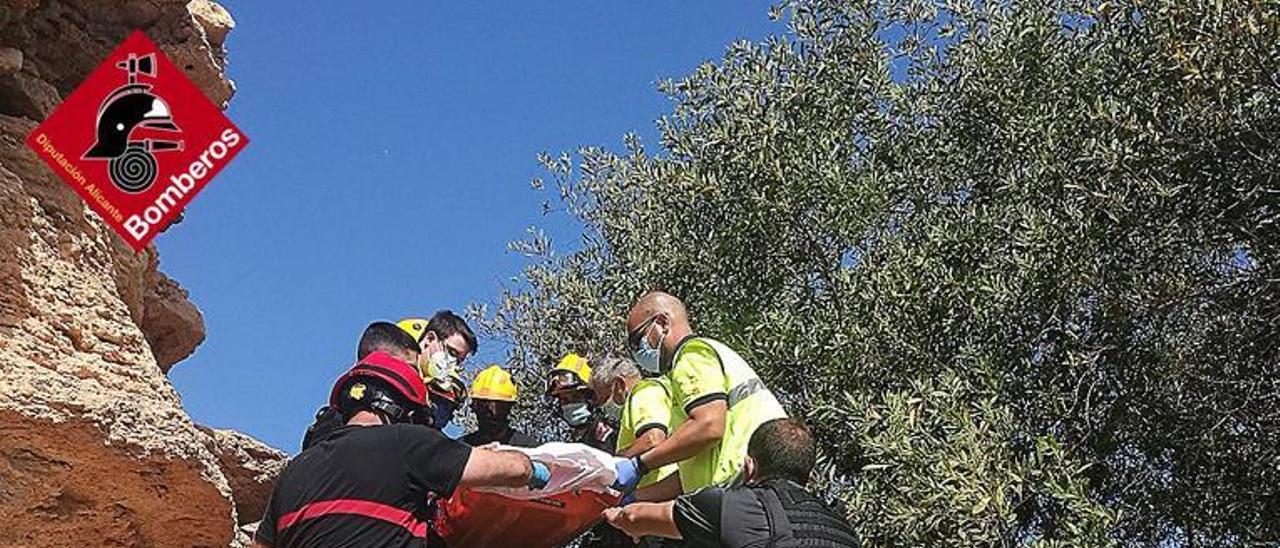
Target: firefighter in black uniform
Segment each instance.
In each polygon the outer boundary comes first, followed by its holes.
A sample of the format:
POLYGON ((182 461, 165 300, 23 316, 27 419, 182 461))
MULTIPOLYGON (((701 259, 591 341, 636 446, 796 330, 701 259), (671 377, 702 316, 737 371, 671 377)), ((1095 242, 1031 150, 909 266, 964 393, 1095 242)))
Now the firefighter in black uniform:
POLYGON ((297 548, 342 546, 419 547, 429 544, 432 536, 428 523, 431 499, 450 497, 460 486, 546 487, 551 478, 551 468, 518 452, 474 449, 421 424, 431 418, 425 385, 415 366, 381 351, 367 355, 335 383, 330 399, 345 420, 344 425, 323 435, 290 461, 277 480, 266 511, 255 536, 255 546, 297 548))
POLYGON ((804 488, 816 459, 812 436, 802 424, 794 419, 782 418, 766 422, 751 435, 744 470, 746 485, 731 488, 711 487, 661 503, 636 503, 606 510, 605 515, 609 523, 635 537, 654 536, 683 540, 687 546, 735 548, 854 547, 858 545, 852 528, 842 516, 804 488))
MULTIPOLYGON (((410 335, 394 324, 382 320, 370 324, 362 334, 357 346, 356 359, 361 360, 374 352, 381 351, 403 361, 413 363, 418 359, 419 351, 418 343, 410 335)), ((330 404, 318 409, 314 421, 307 429, 300 449, 305 450, 318 440, 322 439, 329 433, 345 425, 345 420, 336 405, 330 404)))

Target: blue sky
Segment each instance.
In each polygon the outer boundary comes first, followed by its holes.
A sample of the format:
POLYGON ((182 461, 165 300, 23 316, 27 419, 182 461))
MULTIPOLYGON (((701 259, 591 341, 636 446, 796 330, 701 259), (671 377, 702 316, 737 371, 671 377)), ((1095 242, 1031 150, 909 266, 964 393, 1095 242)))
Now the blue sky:
MULTIPOLYGON (((505 246, 532 225, 543 226, 561 245, 572 244, 577 229, 563 214, 542 217, 540 204, 551 196, 530 190, 529 181, 540 173, 534 156, 593 144, 619 149, 624 132, 637 132, 656 150, 654 120, 670 109, 670 102, 655 90, 657 80, 689 74, 702 61, 718 59, 730 42, 744 38, 758 40, 783 28, 765 16, 771 1, 649 2, 394 2, 296 3, 225 0, 238 25, 229 37, 230 74, 239 88, 228 113, 252 142, 188 207, 184 221, 157 238, 162 269, 188 289, 205 316, 208 338, 192 357, 177 365, 169 374, 196 422, 244 431, 288 452, 295 452, 302 433, 336 376, 351 363, 360 331, 369 321, 427 314, 439 308, 463 309, 471 301, 490 301, 524 263, 505 246)), ((502 350, 481 340, 481 357, 468 365, 502 360, 502 350)))

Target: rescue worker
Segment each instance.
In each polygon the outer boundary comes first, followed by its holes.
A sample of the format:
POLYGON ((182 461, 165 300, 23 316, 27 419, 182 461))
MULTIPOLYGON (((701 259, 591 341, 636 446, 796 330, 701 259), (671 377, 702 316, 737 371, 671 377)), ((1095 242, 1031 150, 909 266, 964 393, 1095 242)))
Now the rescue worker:
MULTIPOLYGON (((378 321, 370 324, 363 332, 357 347, 356 360, 362 360, 373 352, 382 351, 409 363, 417 363, 419 348, 417 341, 393 324, 383 321, 378 321)), ((326 405, 317 411, 314 422, 308 427, 302 443, 302 450, 308 449, 312 443, 345 424, 340 411, 332 405, 326 405)))
POLYGON ((601 450, 612 453, 616 446, 617 432, 615 427, 602 420, 597 412, 595 396, 589 385, 591 370, 587 360, 575 353, 570 353, 560 360, 556 366, 549 372, 547 382, 547 394, 556 401, 559 415, 569 425, 573 432, 573 441, 601 450))
MULTIPOLYGON (((569 353, 548 374, 548 395, 556 400, 560 416, 573 430, 573 441, 612 454, 617 447, 617 429, 600 416, 597 399, 589 383, 592 376, 592 369, 588 360, 575 353, 569 353)), ((578 538, 578 546, 585 548, 631 548, 635 545, 625 534, 605 523, 601 522, 578 538)))
POLYGON ((421 361, 419 365, 423 378, 439 378, 447 375, 448 371, 460 371, 467 357, 474 354, 478 349, 478 343, 475 335, 463 318, 448 310, 437 311, 428 321, 421 318, 409 318, 399 321, 397 325, 412 336, 421 346, 421 361))
POLYGON ((329 402, 341 411, 346 423, 292 459, 277 480, 255 538, 255 545, 295 548, 327 546, 421 546, 427 542, 429 527, 425 519, 432 499, 448 497, 460 486, 492 486, 544 488, 551 479, 551 468, 518 452, 474 449, 435 430, 416 425, 428 418, 426 387, 414 366, 385 352, 374 352, 363 359, 335 382, 329 402))
POLYGON ((787 418, 766 421, 751 435, 744 464, 745 485, 730 488, 712 487, 679 497, 674 501, 655 503, 637 503, 604 511, 607 522, 636 538, 649 535, 682 540, 686 546, 735 548, 854 547, 858 545, 855 534, 846 519, 804 488, 815 462, 815 450, 812 436, 801 422, 787 418))
MULTIPOLYGON (((605 357, 591 362, 592 366, 590 383, 604 416, 618 424, 618 436, 615 454, 624 457, 631 457, 644 453, 666 440, 670 432, 671 416, 671 399, 668 381, 662 376, 644 377, 635 363, 631 359, 616 357, 605 357)), ((677 466, 672 464, 650 472, 639 480, 638 487, 644 487, 655 483, 676 471, 677 466)))
POLYGON ((517 398, 517 388, 510 374, 495 363, 479 373, 472 384, 470 394, 471 408, 477 419, 477 430, 463 437, 462 441, 474 447, 478 447, 497 442, 504 445, 522 447, 535 447, 540 444, 530 436, 511 427, 510 422, 510 415, 517 398))
MULTIPOLYGON (((629 458, 641 454, 665 440, 670 430, 670 397, 666 382, 662 377, 644 378, 635 363, 628 358, 603 357, 590 360, 591 370, 589 382, 603 416, 619 426, 615 454, 629 458)), ((592 529, 589 539, 601 546, 634 546, 634 542, 622 532, 607 523, 602 523, 592 529)), ((638 486, 645 487, 675 473, 676 465, 672 464, 650 472, 641 479, 638 486)), ((642 543, 643 546, 664 546, 660 539, 654 538, 642 543)))
POLYGON ((428 386, 430 400, 435 415, 431 425, 441 431, 451 422, 456 411, 465 403, 466 389, 461 374, 465 359, 479 348, 475 334, 463 319, 449 310, 440 310, 428 320, 420 318, 408 318, 396 323, 399 327, 418 341, 421 351, 418 367, 428 386))
POLYGON ((618 463, 615 469, 618 480, 614 487, 629 493, 649 471, 677 462, 680 473, 635 493, 636 500, 670 500, 681 492, 688 493, 711 485, 727 483, 739 478, 749 439, 758 426, 767 421, 788 416, 781 405, 743 358, 727 346, 713 339, 694 335, 684 303, 672 295, 657 291, 644 294, 631 309, 626 322, 628 346, 643 373, 664 375, 669 382, 672 404, 672 434, 650 450, 618 463))

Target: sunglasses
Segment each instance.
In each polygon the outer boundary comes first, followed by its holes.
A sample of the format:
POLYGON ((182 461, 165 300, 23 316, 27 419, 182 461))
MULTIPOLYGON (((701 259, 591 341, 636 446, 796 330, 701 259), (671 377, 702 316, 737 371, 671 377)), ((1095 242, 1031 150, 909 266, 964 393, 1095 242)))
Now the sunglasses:
POLYGON ((647 332, 650 327, 654 324, 661 314, 655 314, 644 321, 633 331, 628 334, 627 341, 628 349, 634 352, 639 349, 641 339, 647 332))
POLYGON ((562 370, 553 372, 547 379, 547 394, 553 394, 559 392, 565 392, 588 389, 578 376, 572 372, 562 370))

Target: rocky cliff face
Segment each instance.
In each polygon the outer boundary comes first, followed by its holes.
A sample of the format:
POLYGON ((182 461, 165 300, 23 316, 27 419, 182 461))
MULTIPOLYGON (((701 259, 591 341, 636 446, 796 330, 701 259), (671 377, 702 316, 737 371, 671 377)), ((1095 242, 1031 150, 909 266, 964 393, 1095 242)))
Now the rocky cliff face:
POLYGON ((0 546, 226 546, 235 541, 238 521, 255 522, 285 455, 238 434, 198 428, 186 414, 165 373, 204 340, 202 316, 178 284, 160 272, 154 247, 136 255, 24 145, 24 138, 132 29, 143 28, 215 103, 226 104, 234 89, 224 75, 223 41, 234 23, 224 9, 208 0, 0 0, 0 546))

